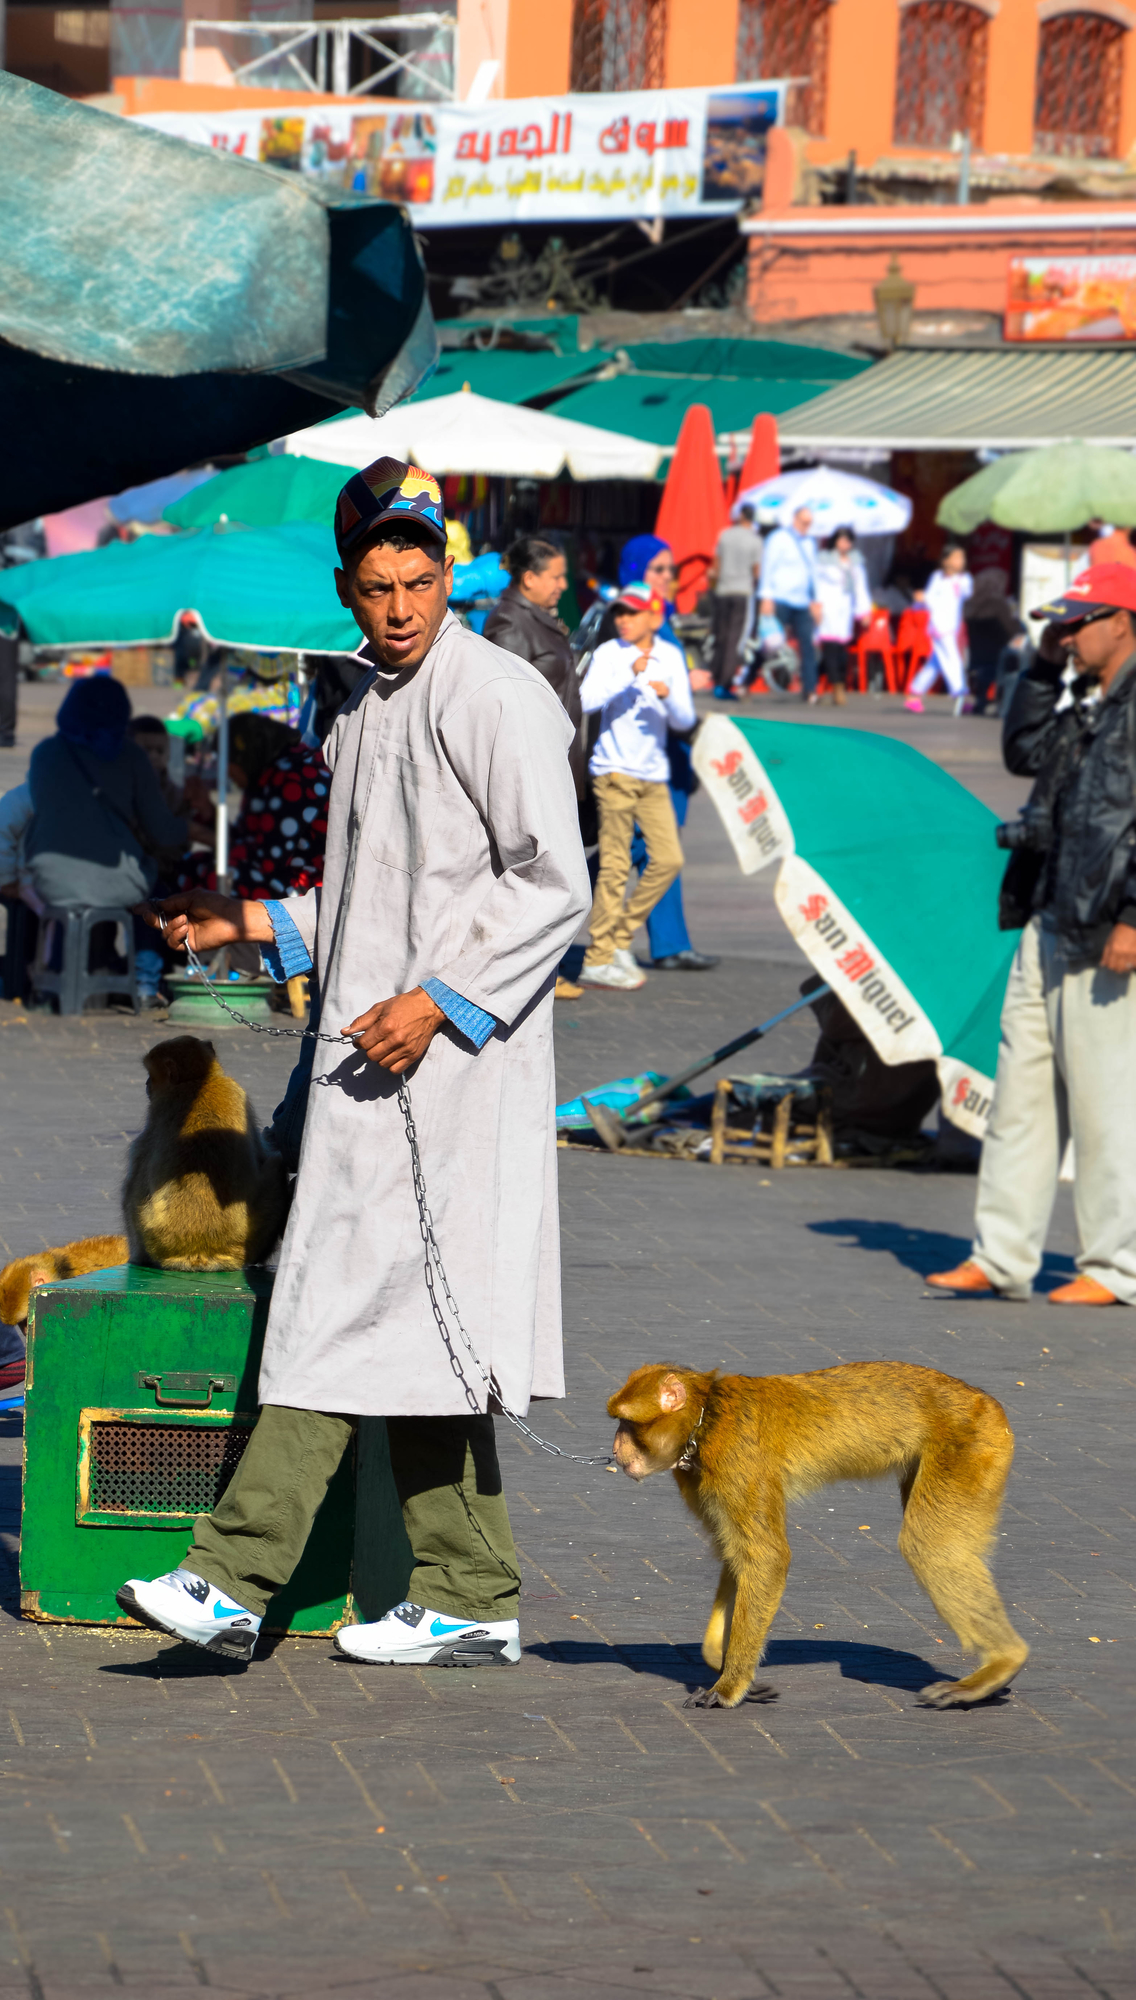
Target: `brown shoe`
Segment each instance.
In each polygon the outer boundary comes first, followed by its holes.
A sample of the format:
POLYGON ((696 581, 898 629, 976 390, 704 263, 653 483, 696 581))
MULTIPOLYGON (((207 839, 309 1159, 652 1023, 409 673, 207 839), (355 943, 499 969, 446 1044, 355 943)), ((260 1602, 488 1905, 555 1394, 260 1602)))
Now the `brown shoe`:
POLYGON ((992 1293, 995 1289, 985 1272, 973 1260, 966 1260, 957 1268, 948 1272, 928 1275, 925 1281, 930 1288, 959 1293, 974 1294, 992 1293))
POLYGON ((1068 1306, 1109 1306, 1118 1303, 1117 1297, 1092 1277, 1082 1274, 1069 1283, 1056 1289, 1049 1294, 1049 1303, 1068 1306))
POLYGON ((844 684, 840 683, 835 683, 832 690, 834 703, 835 705, 842 706, 846 704, 846 689, 844 684))
POLYGON ((554 1000, 574 1001, 583 996, 584 988, 558 976, 555 986, 554 995, 554 1000))

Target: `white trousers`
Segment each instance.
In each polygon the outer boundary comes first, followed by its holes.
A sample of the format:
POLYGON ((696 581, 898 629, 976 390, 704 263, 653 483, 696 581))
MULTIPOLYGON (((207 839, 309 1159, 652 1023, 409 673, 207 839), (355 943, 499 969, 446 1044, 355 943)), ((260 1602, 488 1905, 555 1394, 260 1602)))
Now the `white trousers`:
POLYGON ((956 697, 967 692, 966 673, 957 639, 953 636, 938 635, 933 638, 933 650, 931 658, 910 682, 909 692, 921 695, 931 688, 940 675, 945 682, 951 694, 956 697))
POLYGON ((1066 1142, 1072 1136, 1075 1162, 1074 1203, 1080 1245, 1076 1265, 1129 1306, 1136 1303, 1136 977, 1072 959, 1060 938, 1034 918, 1025 930, 1010 975, 1001 1021, 1001 1040, 992 1108, 980 1168, 973 1258, 999 1290, 1024 1297, 1040 1265, 1066 1142))

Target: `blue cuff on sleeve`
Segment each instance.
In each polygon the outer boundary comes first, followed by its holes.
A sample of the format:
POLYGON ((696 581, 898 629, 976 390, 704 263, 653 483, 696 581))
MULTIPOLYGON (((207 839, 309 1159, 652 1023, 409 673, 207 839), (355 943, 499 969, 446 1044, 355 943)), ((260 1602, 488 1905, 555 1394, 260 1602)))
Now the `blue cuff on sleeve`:
POLYGON ((264 906, 268 913, 274 934, 274 945, 261 944, 260 949, 264 969, 276 983, 284 983, 290 978, 312 970, 312 961, 298 929, 282 902, 267 900, 264 906))
POLYGON ((472 1004, 435 977, 422 982, 423 989, 443 1011, 460 1033, 480 1049, 491 1036, 497 1025, 495 1017, 472 1004))

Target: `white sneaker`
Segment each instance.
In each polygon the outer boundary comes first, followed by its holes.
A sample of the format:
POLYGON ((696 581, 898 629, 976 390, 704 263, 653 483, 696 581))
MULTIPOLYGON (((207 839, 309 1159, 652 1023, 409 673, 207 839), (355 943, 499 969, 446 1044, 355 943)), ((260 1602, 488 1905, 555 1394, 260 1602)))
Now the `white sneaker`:
POLYGON ((614 959, 608 963, 592 967, 584 966, 578 976, 579 982, 584 985, 627 991, 637 990, 646 983, 645 975, 637 968, 632 972, 614 959))
POLYGON ((630 948, 621 948, 614 951, 612 961, 630 973, 638 977, 641 971, 634 954, 630 948))
POLYGON ((193 1572, 180 1567, 153 1580, 130 1579, 115 1594, 121 1610, 152 1628, 180 1637, 209 1651, 248 1662, 251 1658, 262 1619, 227 1598, 193 1572))
POLYGON ((373 1664, 430 1664, 443 1667, 469 1667, 518 1662, 520 1658, 519 1624, 517 1620, 480 1623, 466 1622, 406 1601, 389 1610, 380 1621, 341 1628, 335 1635, 336 1648, 349 1658, 373 1664))

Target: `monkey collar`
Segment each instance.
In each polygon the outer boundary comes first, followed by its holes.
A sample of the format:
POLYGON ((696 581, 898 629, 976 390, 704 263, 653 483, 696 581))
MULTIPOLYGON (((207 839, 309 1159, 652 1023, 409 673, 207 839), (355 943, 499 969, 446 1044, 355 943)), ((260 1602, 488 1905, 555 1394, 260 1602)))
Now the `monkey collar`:
POLYGON ((672 1469, 689 1471, 695 1469, 698 1446, 698 1432, 702 1425, 707 1408, 704 1404, 697 1424, 687 1441, 682 1453, 672 1469))

